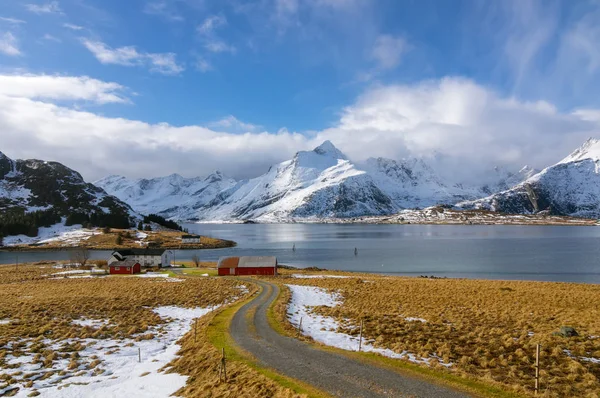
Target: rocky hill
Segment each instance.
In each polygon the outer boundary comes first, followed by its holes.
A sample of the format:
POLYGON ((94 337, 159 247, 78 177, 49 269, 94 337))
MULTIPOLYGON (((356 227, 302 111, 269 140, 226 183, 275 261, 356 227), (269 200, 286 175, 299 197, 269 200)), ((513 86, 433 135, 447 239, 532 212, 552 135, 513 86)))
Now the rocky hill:
POLYGON ((590 218, 600 218, 600 139, 589 139, 579 148, 558 163, 549 167, 534 175, 512 188, 478 200, 459 203, 456 208, 469 209, 485 209, 499 212, 525 214, 545 213, 555 215, 565 215, 590 218))

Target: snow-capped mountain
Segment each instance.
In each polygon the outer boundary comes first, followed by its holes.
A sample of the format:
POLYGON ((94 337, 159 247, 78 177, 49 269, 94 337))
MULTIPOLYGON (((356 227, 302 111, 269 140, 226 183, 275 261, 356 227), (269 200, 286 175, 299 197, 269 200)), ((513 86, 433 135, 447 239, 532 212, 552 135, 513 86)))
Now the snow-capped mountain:
POLYGON ((238 182, 234 187, 224 191, 198 212, 198 218, 205 220, 232 220, 248 219, 268 221, 282 221, 297 218, 336 217, 348 217, 362 215, 376 215, 393 213, 401 208, 378 186, 371 176, 351 163, 331 142, 327 141, 312 151, 300 151, 292 159, 273 166, 264 175, 250 180, 238 182))
POLYGON ((142 214, 158 214, 166 218, 185 219, 192 219, 196 217, 195 212, 199 209, 215 199, 219 193, 232 187, 236 184, 235 180, 225 177, 218 171, 205 178, 185 178, 177 174, 150 179, 140 179, 130 180, 121 176, 108 176, 93 183, 127 203, 142 214))
POLYGON ((4 221, 11 222, 18 219, 22 222, 23 214, 38 211, 45 212, 46 219, 58 219, 63 218, 88 222, 119 227, 127 227, 133 222, 136 215, 129 205, 108 194, 102 189, 92 184, 86 183, 79 173, 59 163, 33 159, 27 160, 12 160, 0 152, 0 214, 9 218, 4 221))
POLYGON ((421 208, 439 204, 452 205, 461 201, 477 199, 506 188, 521 181, 529 171, 527 167, 518 173, 511 173, 502 169, 496 169, 485 189, 477 185, 446 183, 423 159, 407 159, 400 161, 382 158, 371 158, 361 165, 355 165, 328 140, 313 150, 298 152, 292 159, 273 166, 265 174, 249 180, 237 181, 224 177, 218 172, 206 178, 184 178, 176 174, 160 178, 132 180, 118 176, 110 176, 94 182, 111 194, 128 203, 137 211, 144 214, 154 213, 177 220, 228 221, 250 220, 269 221, 286 221, 306 219, 351 217, 371 215, 387 215, 406 208, 421 208))
POLYGON ((457 208, 477 208, 508 213, 531 213, 546 212, 553 214, 596 218, 600 217, 600 139, 589 139, 579 148, 558 163, 545 169, 512 188, 476 201, 458 203, 457 208))

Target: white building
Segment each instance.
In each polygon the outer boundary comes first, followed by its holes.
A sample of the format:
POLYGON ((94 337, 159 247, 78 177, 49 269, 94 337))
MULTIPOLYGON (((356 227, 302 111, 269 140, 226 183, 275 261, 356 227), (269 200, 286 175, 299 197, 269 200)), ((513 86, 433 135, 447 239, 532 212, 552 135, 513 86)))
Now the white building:
POLYGON ((119 261, 132 260, 139 263, 143 267, 170 267, 174 259, 174 253, 170 250, 146 248, 144 249, 127 249, 114 251, 108 261, 108 265, 114 262, 119 261))
POLYGON ((201 237, 197 235, 183 235, 181 238, 183 244, 192 243, 200 243, 200 241, 201 237))

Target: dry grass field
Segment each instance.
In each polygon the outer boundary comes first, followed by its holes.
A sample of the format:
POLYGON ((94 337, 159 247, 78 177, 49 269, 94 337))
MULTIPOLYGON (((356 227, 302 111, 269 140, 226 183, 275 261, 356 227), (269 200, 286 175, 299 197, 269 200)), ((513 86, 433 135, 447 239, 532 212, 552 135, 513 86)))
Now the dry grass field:
MULTIPOLYGON (((396 352, 407 351, 423 358, 432 358, 429 365, 440 370, 479 380, 524 395, 533 394, 536 344, 541 344, 541 385, 540 396, 555 397, 600 397, 600 285, 507 281, 487 281, 391 277, 355 274, 349 279, 302 279, 285 277, 277 282, 288 284, 317 286, 339 292, 343 298, 343 304, 332 308, 323 306, 315 309, 318 313, 336 318, 341 326, 339 331, 357 336, 360 320, 364 319, 364 337, 378 347, 392 349, 396 352), (579 337, 565 337, 554 335, 562 326, 572 326, 579 332, 579 337), (436 354, 444 363, 453 363, 448 370, 435 360, 436 354)), ((277 309, 280 320, 285 307, 280 305, 277 309)), ((294 271, 282 271, 289 276, 294 271)), ((289 292, 283 298, 289 300, 289 292)))
MULTIPOLYGON (((178 283, 164 278, 143 278, 124 276, 72 279, 67 278, 51 279, 53 274, 63 270, 51 268, 51 264, 21 265, 15 270, 14 265, 0 266, 0 396, 11 396, 19 391, 10 387, 33 388, 32 396, 36 396, 35 383, 65 385, 83 374, 100 375, 111 370, 102 360, 118 355, 131 346, 162 338, 169 331, 168 324, 153 309, 163 306, 175 306, 179 308, 212 307, 245 297, 255 291, 256 287, 232 279, 199 277, 182 277, 183 281, 178 283), (81 325, 76 322, 86 320, 105 320, 103 325, 81 325), (98 355, 89 355, 96 346, 98 355), (114 344, 114 350, 105 343, 114 344)), ((219 383, 218 370, 219 350, 208 340, 206 326, 221 314, 219 309, 198 320, 196 337, 193 329, 180 340, 182 348, 169 371, 189 376, 188 382, 178 395, 190 397, 229 396, 264 396, 291 397, 296 395, 242 362, 234 361, 229 364, 229 379, 227 383, 219 383)), ((137 350, 134 346, 135 354, 129 361, 137 362, 137 350)))

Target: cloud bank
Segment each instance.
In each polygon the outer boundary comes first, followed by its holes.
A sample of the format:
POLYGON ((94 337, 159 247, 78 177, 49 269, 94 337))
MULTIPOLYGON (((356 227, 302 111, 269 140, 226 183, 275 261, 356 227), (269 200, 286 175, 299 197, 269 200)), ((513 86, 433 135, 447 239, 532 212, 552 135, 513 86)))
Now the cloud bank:
POLYGON ((203 176, 217 169, 235 178, 249 178, 265 172, 271 164, 288 159, 298 150, 311 149, 328 138, 354 161, 360 162, 373 155, 399 159, 410 156, 426 157, 454 181, 473 178, 495 166, 506 166, 517 170, 522 166, 544 167, 559 160, 590 136, 600 136, 600 111, 591 108, 561 113, 549 102, 525 102, 499 95, 490 89, 463 78, 447 78, 408 85, 383 85, 371 87, 342 112, 339 119, 332 127, 320 131, 300 133, 282 129, 277 132, 266 132, 256 126, 242 122, 231 116, 205 126, 175 126, 163 123, 151 124, 141 121, 110 117, 79 109, 77 102, 113 103, 127 102, 126 88, 117 83, 105 82, 89 78, 39 75, 0 75, 0 150, 12 158, 37 158, 60 161, 79 171, 90 181, 111 174, 121 174, 130 177, 152 177, 176 172, 186 176, 203 176), (68 107, 59 101, 74 101, 76 106, 68 107))

